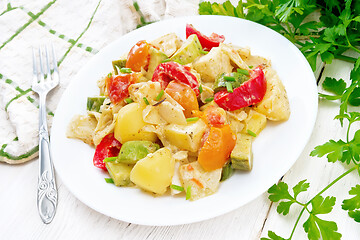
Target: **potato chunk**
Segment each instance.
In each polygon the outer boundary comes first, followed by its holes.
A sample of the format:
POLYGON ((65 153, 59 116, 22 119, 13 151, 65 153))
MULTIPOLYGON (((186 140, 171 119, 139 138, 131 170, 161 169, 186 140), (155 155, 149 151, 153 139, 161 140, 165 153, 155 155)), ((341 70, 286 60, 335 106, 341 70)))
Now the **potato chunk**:
POLYGON ((257 135, 265 128, 267 120, 265 115, 250 109, 250 110, 246 119, 245 120, 245 127, 243 132, 247 133, 248 130, 256 134, 257 135))
POLYGON ((133 168, 130 174, 130 180, 139 187, 147 191, 153 192, 161 195, 165 193, 168 187, 171 183, 174 172, 175 165, 175 161, 171 154, 170 150, 166 148, 162 148, 151 154, 146 157, 138 161, 133 168))
POLYGON ((141 129, 147 124, 143 121, 143 117, 142 113, 144 108, 138 103, 132 103, 125 106, 119 110, 117 117, 114 131, 114 135, 116 139, 122 143, 129 141, 136 140, 145 140, 153 142, 156 141, 157 137, 155 133, 151 132, 147 132, 141 129))
POLYGON ((206 130, 207 126, 203 120, 200 119, 195 122, 191 122, 186 124, 187 125, 170 124, 164 127, 164 134, 166 139, 170 144, 175 146, 182 150, 186 150, 192 152, 197 152, 200 146, 201 139, 206 130))
POLYGON ((269 120, 278 121, 284 120, 288 120, 290 116, 290 108, 288 99, 286 91, 284 86, 280 80, 278 76, 274 70, 270 68, 266 68, 264 71, 267 84, 267 88, 266 93, 262 101, 253 108, 260 113, 264 114, 269 120))
POLYGON ((196 71, 201 74, 201 77, 203 81, 208 82, 214 82, 215 80, 218 76, 219 75, 223 73, 229 73, 232 71, 233 67, 230 61, 230 57, 219 47, 213 47, 209 53, 201 57, 194 62, 193 61, 193 66, 196 71))
POLYGON ((186 192, 189 188, 191 192, 190 196, 190 200, 196 200, 212 194, 216 192, 218 188, 221 176, 222 168, 217 169, 212 171, 205 171, 197 161, 187 164, 181 166, 179 170, 182 184, 186 192))

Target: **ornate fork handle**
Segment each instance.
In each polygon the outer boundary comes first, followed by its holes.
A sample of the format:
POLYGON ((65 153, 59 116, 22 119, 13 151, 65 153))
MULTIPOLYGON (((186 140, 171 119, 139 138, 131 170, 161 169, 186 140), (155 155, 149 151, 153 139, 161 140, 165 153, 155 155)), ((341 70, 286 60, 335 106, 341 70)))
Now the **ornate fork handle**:
POLYGON ((53 46, 51 46, 52 54, 52 61, 49 58, 50 53, 47 47, 45 49, 45 70, 44 72, 43 57, 44 52, 42 47, 39 48, 39 61, 36 60, 36 55, 33 48, 33 75, 32 90, 39 94, 39 169, 39 173, 37 197, 37 203, 39 214, 43 222, 47 224, 51 222, 56 212, 58 194, 57 193, 54 170, 51 155, 49 143, 49 136, 47 127, 46 99, 47 94, 59 84, 59 75, 55 53, 53 46), (51 70, 50 62, 52 62, 53 67, 51 70))
POLYGON ((57 201, 57 190, 55 182, 55 178, 51 156, 50 151, 48 130, 47 129, 46 112, 45 108, 46 94, 40 94, 39 117, 39 158, 40 160, 38 185, 37 204, 40 216, 43 222, 47 224, 51 222, 54 216, 56 211, 57 201))

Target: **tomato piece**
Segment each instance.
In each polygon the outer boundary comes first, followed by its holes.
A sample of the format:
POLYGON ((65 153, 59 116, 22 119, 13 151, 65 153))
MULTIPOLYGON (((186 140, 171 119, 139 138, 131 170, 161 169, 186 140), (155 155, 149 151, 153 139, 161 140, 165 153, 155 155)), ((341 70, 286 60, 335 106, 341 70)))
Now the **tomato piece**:
POLYGON ((214 97, 214 101, 221 107, 228 111, 232 111, 258 103, 262 100, 266 92, 266 86, 267 86, 264 74, 260 66, 251 71, 250 74, 250 79, 238 87, 234 89, 232 93, 227 92, 227 90, 223 90, 216 93, 214 97))
POLYGON ((136 72, 140 72, 142 66, 146 71, 149 63, 150 56, 149 52, 150 46, 145 40, 141 40, 134 45, 129 52, 126 63, 126 68, 130 68, 134 71, 136 72))
POLYGON ((210 106, 206 108, 204 112, 207 119, 208 124, 215 127, 221 127, 225 125, 226 123, 226 113, 224 109, 218 107, 212 106, 210 106))
POLYGON ((130 85, 138 82, 140 77, 140 73, 137 73, 133 72, 135 73, 125 74, 121 74, 114 77, 114 76, 107 77, 106 82, 106 86, 108 91, 109 97, 112 103, 116 104, 124 100, 129 94, 128 89, 130 85))
POLYGON ((222 167, 227 161, 235 145, 236 141, 236 136, 231 130, 229 125, 226 125, 222 127, 211 127, 209 134, 204 143, 204 144, 200 150, 199 154, 198 159, 199 164, 207 171, 211 171, 222 167))
POLYGON ((163 89, 165 89, 169 83, 170 81, 175 80, 175 81, 183 83, 189 86, 193 89, 197 96, 199 95, 199 83, 196 78, 195 75, 190 72, 190 68, 188 67, 175 62, 165 62, 167 63, 162 63, 157 66, 154 72, 152 79, 153 82, 160 82, 163 89))
POLYGON ((180 82, 172 81, 166 86, 165 92, 167 93, 185 109, 184 114, 186 118, 192 117, 192 111, 195 110, 199 110, 199 107, 197 99, 196 94, 192 88, 185 84, 180 82))
POLYGON ((96 147, 95 153, 93 158, 93 162, 94 166, 100 168, 104 170, 107 170, 103 161, 105 158, 118 156, 120 149, 122 145, 118 140, 116 140, 113 133, 109 133, 111 134, 106 135, 102 140, 96 147))
POLYGON ((219 107, 213 106, 209 106, 202 112, 197 110, 193 110, 191 113, 191 117, 198 117, 202 119, 208 126, 219 127, 226 125, 226 121, 227 119, 225 110, 219 107))
POLYGON ((186 27, 186 38, 193 34, 196 34, 204 50, 208 51, 212 49, 213 47, 217 47, 221 44, 220 43, 224 42, 225 38, 223 35, 219 35, 215 33, 213 33, 208 37, 203 34, 194 28, 191 24, 187 24, 186 27))

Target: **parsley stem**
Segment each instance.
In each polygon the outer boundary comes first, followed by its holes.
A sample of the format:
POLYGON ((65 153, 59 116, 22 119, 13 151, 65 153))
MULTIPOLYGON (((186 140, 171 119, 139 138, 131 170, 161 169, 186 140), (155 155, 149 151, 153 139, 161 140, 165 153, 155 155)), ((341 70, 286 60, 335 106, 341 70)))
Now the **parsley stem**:
POLYGON ((360 50, 352 45, 351 46, 351 43, 349 47, 355 51, 359 53, 360 53, 360 50))
POLYGON ((308 205, 309 205, 314 198, 320 195, 328 189, 337 182, 347 175, 359 167, 357 166, 359 165, 355 166, 345 172, 338 177, 329 184, 324 188, 310 200, 305 204, 308 205))
POLYGON ((346 56, 341 54, 338 54, 334 55, 334 58, 348 62, 353 63, 355 63, 357 59, 352 57, 346 56))
POLYGON ((300 213, 296 221, 291 233, 290 238, 289 236, 288 240, 291 240, 296 228, 303 213, 306 207, 303 207, 303 208, 300 213))
POLYGON ((349 135, 351 124, 352 126, 351 122, 349 122, 347 130, 346 139, 347 139, 347 143, 349 143, 349 135))

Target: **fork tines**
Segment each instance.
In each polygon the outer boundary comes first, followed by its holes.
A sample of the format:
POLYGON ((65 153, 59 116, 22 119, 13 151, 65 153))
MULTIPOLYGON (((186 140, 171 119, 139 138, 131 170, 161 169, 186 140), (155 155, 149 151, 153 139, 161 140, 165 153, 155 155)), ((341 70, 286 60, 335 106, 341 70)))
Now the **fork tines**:
POLYGON ((38 84, 44 84, 53 86, 51 89, 56 86, 59 82, 59 74, 58 70, 56 57, 54 48, 52 44, 50 46, 51 50, 51 54, 48 46, 40 46, 38 50, 38 54, 36 54, 36 50, 34 48, 32 49, 33 61, 33 79, 32 86, 34 91, 38 92, 38 84))

